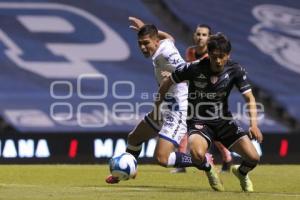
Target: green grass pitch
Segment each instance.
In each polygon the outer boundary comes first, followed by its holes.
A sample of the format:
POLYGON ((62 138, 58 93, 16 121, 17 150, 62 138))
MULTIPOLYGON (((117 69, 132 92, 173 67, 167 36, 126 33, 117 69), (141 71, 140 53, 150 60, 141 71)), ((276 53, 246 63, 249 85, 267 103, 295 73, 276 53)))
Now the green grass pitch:
POLYGON ((87 200, 91 199, 104 200, 188 200, 198 199, 201 200, 221 200, 225 199, 232 200, 246 200, 250 199, 265 200, 285 200, 300 199, 300 165, 259 165, 250 175, 253 182, 254 182, 255 192, 250 194, 241 192, 238 180, 230 173, 220 174, 227 192, 215 192, 210 189, 205 174, 193 168, 189 168, 187 173, 181 174, 170 174, 168 169, 155 165, 139 165, 137 178, 134 180, 124 181, 114 185, 107 185, 104 180, 108 173, 108 165, 0 165, 0 200, 58 200, 62 199, 67 200, 87 200))

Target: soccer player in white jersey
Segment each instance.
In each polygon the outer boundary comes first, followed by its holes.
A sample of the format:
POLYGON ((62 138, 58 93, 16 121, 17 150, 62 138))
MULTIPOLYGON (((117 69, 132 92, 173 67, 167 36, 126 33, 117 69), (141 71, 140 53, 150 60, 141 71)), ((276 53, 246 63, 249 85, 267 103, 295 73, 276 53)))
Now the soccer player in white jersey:
MULTIPOLYGON (((214 168, 207 161, 200 164, 194 164, 190 156, 184 153, 174 151, 179 144, 181 139, 187 131, 186 119, 187 115, 187 103, 188 86, 186 82, 173 85, 169 90, 165 99, 163 109, 159 115, 154 111, 145 116, 145 118, 135 127, 133 131, 129 133, 127 143, 128 141, 126 152, 130 153, 138 158, 142 147, 142 143, 153 137, 159 136, 158 137, 154 155, 157 161, 161 166, 168 167, 195 167, 206 172, 210 184, 213 189, 217 191, 223 191, 224 189, 222 184, 214 168), (162 115, 162 120, 153 117, 162 115)), ((130 27, 138 31, 138 44, 143 55, 147 58, 151 57, 153 61, 155 76, 159 85, 162 82, 164 77, 161 73, 163 71, 174 72, 176 68, 185 64, 184 58, 182 58, 174 44, 174 39, 167 33, 160 31, 153 25, 144 24, 141 20, 133 17, 128 18, 132 24, 130 27)), ((120 182, 117 178, 111 175, 106 178, 106 182, 111 184, 120 182)))

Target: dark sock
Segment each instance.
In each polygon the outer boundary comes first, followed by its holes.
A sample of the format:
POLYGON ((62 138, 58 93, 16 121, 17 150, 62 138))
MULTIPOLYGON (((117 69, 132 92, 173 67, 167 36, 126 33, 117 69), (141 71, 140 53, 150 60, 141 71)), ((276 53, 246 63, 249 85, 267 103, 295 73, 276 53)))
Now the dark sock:
POLYGON ((243 161, 240 166, 239 169, 240 174, 244 175, 245 176, 246 176, 248 172, 252 170, 256 167, 257 163, 252 163, 245 161, 243 161))
POLYGON ((230 170, 231 162, 225 162, 225 160, 222 164, 222 171, 229 171, 230 170))
POLYGON ((208 171, 210 171, 211 167, 211 166, 207 161, 205 156, 205 160, 200 164, 195 164, 192 160, 191 156, 184 153, 179 152, 175 152, 176 158, 175 165, 173 166, 179 168, 186 167, 190 167, 192 166, 197 168, 201 170, 208 171))
POLYGON ((126 148, 126 152, 132 154, 137 160, 140 154, 141 150, 141 149, 136 151, 126 148))
POLYGON ((179 152, 175 152, 176 158, 174 167, 180 168, 185 167, 189 167, 194 166, 193 162, 192 161, 191 156, 188 155, 184 153, 179 152))
POLYGON ((201 164, 195 164, 195 165, 199 170, 210 171, 211 170, 211 166, 207 161, 206 156, 204 160, 201 164))

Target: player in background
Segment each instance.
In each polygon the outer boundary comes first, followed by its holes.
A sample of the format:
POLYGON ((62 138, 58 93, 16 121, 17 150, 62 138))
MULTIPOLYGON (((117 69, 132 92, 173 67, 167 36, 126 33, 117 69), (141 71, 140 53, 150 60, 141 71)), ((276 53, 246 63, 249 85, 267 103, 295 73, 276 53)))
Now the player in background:
POLYGON ((212 30, 210 26, 203 24, 199 24, 201 25, 197 25, 196 29, 193 35, 193 39, 194 45, 187 48, 185 58, 187 62, 192 62, 196 60, 203 59, 207 57, 208 57, 207 48, 207 44, 209 37, 212 33, 212 30))
MULTIPOLYGON (((193 35, 193 39, 194 45, 187 48, 185 58, 187 62, 192 62, 200 59, 200 60, 208 57, 207 47, 207 43, 210 35, 212 34, 212 30, 210 26, 205 24, 199 24, 201 25, 197 25, 196 29, 193 35)), ((229 171, 232 159, 231 152, 219 142, 215 141, 214 143, 220 152, 222 157, 222 165, 221 172, 224 172, 229 171)), ((187 152, 187 143, 188 139, 186 134, 181 141, 178 150, 180 152, 187 152)), ((176 168, 172 170, 171 169, 171 173, 179 173, 186 172, 186 168, 176 168)), ((213 162, 213 157, 210 153, 206 153, 206 156, 208 160, 212 165, 213 162)))
MULTIPOLYGON (((181 139, 187 131, 186 119, 188 102, 187 100, 188 90, 188 86, 186 82, 182 82, 174 85, 168 89, 168 95, 163 99, 164 105, 161 113, 157 113, 155 107, 153 112, 149 113, 128 135, 126 152, 130 153, 137 158, 138 158, 142 148, 142 143, 154 137, 158 136, 157 142, 154 155, 159 165, 166 167, 195 167, 206 172, 210 186, 217 191, 223 191, 224 189, 222 184, 214 167, 212 167, 208 162, 197 163, 193 163, 190 156, 184 153, 174 151, 179 144, 181 139), (160 115, 162 115, 162 122, 160 122, 160 115)), ((138 31, 138 44, 141 51, 146 58, 152 58, 155 75, 157 82, 160 85, 164 77, 161 73, 163 71, 173 72, 177 68, 186 63, 180 55, 174 44, 174 39, 167 33, 160 31, 153 25, 144 24, 141 20, 133 17, 128 17, 132 25, 130 27, 138 31)), ((120 182, 117 178, 110 175, 106 178, 106 182, 111 184, 120 182)))
POLYGON ((257 123, 257 117, 256 102, 246 75, 245 69, 236 62, 229 59, 231 50, 231 44, 225 35, 220 33, 210 36, 207 46, 209 57, 177 68, 175 72, 161 83, 159 90, 159 94, 161 98, 156 100, 156 107, 161 107, 162 100, 171 86, 175 83, 179 83, 183 81, 189 81, 189 102, 192 106, 189 105, 189 110, 188 117, 189 145, 192 158, 192 162, 201 164, 206 161, 205 154, 213 141, 219 141, 227 148, 237 152, 243 159, 241 165, 232 167, 233 174, 239 179, 242 190, 248 192, 254 191, 253 184, 248 175, 249 172, 255 168, 259 161, 260 157, 257 152, 249 137, 256 139, 258 142, 262 142, 263 137, 257 123), (237 123, 233 118, 231 113, 228 109, 228 98, 232 89, 235 85, 242 94, 247 104, 250 120, 249 136, 237 123))

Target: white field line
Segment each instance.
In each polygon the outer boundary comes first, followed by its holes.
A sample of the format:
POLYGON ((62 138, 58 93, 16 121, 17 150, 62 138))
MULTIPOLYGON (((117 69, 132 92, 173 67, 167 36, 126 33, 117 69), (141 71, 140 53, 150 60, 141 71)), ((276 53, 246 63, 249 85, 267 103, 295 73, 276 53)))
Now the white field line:
MULTIPOLYGON (((139 186, 133 187, 113 187, 115 186, 110 187, 106 187, 88 186, 82 186, 84 187, 76 186, 67 186, 62 189, 70 188, 71 189, 90 189, 99 191, 118 190, 137 191, 153 191, 157 190, 157 188, 153 188, 149 187, 150 188, 138 187, 139 186)), ((248 194, 252 196, 259 195, 275 196, 290 197, 300 197, 300 194, 296 193, 297 194, 289 193, 277 193, 271 192, 273 193, 263 192, 254 192, 248 194)), ((41 185, 21 184, 10 184, 0 183, 0 187, 14 187, 33 188, 43 188, 46 186, 41 185)), ((238 194, 239 192, 226 191, 223 193, 227 193, 238 194)), ((205 193, 210 192, 208 191, 202 191, 200 190, 196 192, 205 193)), ((50 187, 56 187, 63 188, 60 186, 56 186, 54 185, 50 187)), ((244 194, 246 193, 240 192, 240 194, 244 194)), ((167 187, 166 190, 168 190, 167 187)), ((180 188, 177 189, 180 190, 180 188)), ((189 191, 184 191, 187 192, 189 191)))

